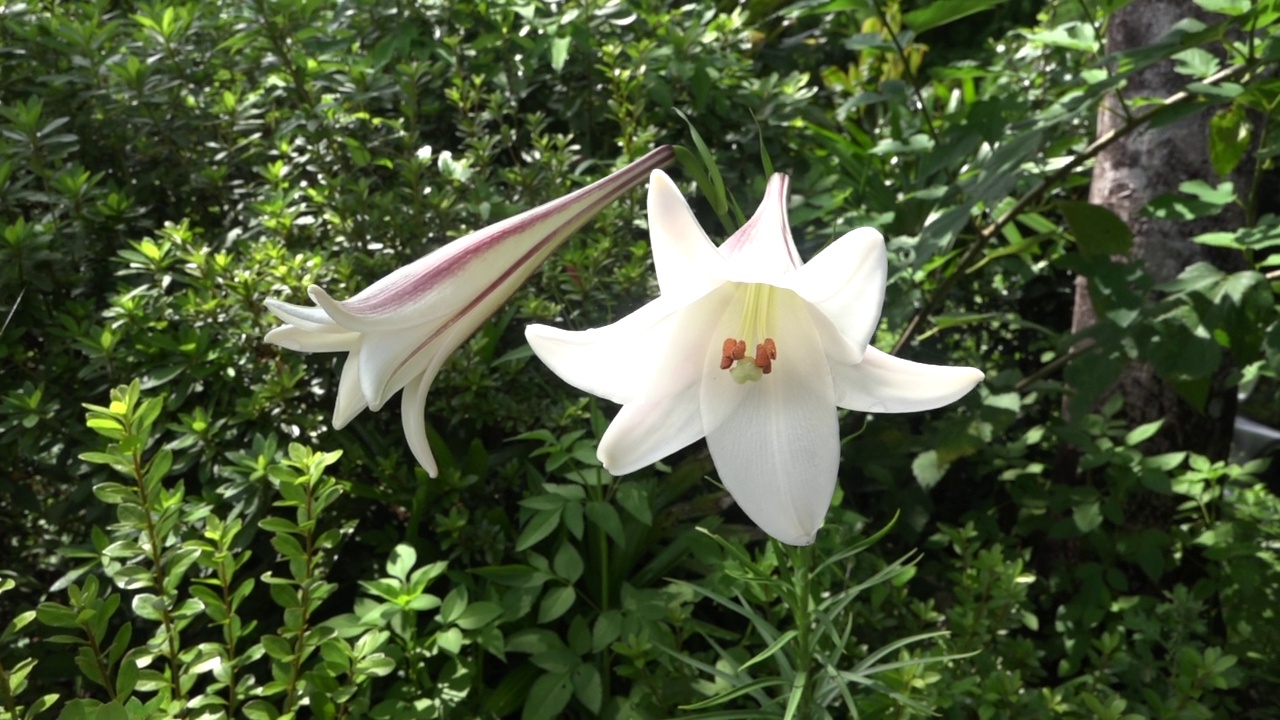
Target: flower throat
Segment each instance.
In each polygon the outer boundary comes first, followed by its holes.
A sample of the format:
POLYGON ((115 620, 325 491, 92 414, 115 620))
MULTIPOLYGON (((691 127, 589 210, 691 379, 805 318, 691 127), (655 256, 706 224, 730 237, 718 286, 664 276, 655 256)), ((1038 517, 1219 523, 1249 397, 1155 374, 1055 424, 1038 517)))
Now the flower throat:
POLYGON ((777 359, 777 349, 775 341, 768 336, 767 328, 771 297, 774 289, 770 284, 752 283, 746 286, 746 295, 739 336, 726 338, 723 342, 720 363, 720 370, 728 370, 734 381, 740 384, 757 381, 764 375, 771 373, 773 361, 777 359), (754 356, 747 356, 748 341, 755 342, 754 356))

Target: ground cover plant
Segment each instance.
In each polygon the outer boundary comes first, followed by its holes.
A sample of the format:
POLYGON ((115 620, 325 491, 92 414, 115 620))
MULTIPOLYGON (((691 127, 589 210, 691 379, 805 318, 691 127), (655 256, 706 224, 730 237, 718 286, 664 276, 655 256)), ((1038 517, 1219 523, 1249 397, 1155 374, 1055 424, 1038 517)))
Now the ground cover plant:
POLYGON ((0 718, 407 718, 1280 717, 1279 506, 1272 448, 1232 438, 1237 418, 1280 428, 1280 187, 1276 177, 1280 5, 1246 0, 844 2, 522 2, 0 0, 0 576, 0 718), (605 206, 445 360, 425 400, 426 434, 438 472, 431 478, 408 447, 394 406, 332 428, 343 355, 297 353, 263 341, 279 325, 266 300, 306 304, 313 283, 343 298, 453 240, 565 195, 667 144, 680 146, 667 170, 717 243, 742 226, 775 170, 791 175, 790 226, 806 260, 855 227, 875 227, 887 239, 889 279, 873 346, 919 362, 980 368, 986 379, 955 405, 919 414, 840 412, 836 496, 813 545, 797 548, 770 539, 735 505, 702 441, 621 478, 605 471, 596 451, 618 405, 582 394, 540 364, 524 337, 531 323, 578 331, 608 325, 658 297, 642 188, 605 206))

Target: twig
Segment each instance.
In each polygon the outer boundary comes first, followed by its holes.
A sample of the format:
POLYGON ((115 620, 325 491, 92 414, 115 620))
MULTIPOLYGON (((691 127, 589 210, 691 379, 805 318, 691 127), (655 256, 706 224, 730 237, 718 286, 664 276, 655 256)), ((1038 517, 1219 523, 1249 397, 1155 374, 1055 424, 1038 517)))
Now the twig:
POLYGON ((903 70, 916 97, 924 123, 929 135, 933 141, 936 148, 939 143, 939 137, 920 89, 918 79, 911 69, 909 60, 905 54, 905 50, 899 40, 896 32, 888 21, 888 17, 883 11, 878 1, 872 4, 884 28, 888 33, 892 42, 896 49, 903 64, 903 70))
POLYGON ((1097 344, 1091 341, 1086 341, 1073 346, 1068 352, 1047 363, 1031 374, 1019 381, 1015 386, 1014 390, 1019 393, 1023 392, 1033 384, 1053 374, 1064 367, 1077 358, 1091 351, 1097 344))
POLYGON ((7 327, 16 311, 25 294, 26 287, 24 285, 18 296, 7 315, 3 325, 0 325, 0 334, 2 334, 7 327))

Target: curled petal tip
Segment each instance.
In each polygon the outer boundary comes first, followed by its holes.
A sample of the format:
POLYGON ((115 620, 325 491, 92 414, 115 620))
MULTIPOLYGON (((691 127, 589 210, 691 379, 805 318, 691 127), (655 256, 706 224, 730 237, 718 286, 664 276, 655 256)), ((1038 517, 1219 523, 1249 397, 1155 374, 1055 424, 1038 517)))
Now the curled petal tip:
POLYGON ((834 364, 830 367, 837 386, 838 406, 857 411, 887 413, 917 412, 935 409, 959 400, 985 378, 985 374, 976 368, 961 366, 941 366, 919 363, 892 356, 869 346, 862 362, 851 366, 834 364))
POLYGON ((408 435, 406 437, 415 458, 431 479, 438 478, 439 474, 438 466, 431 451, 425 435, 416 437, 408 435))
POLYGON ((401 398, 401 409, 402 423, 405 437, 415 458, 431 478, 437 478, 439 473, 438 465, 431 450, 426 431, 425 414, 426 399, 435 373, 433 369, 417 378, 404 388, 401 398))
POLYGON ((264 342, 276 345, 285 349, 298 352, 304 351, 304 347, 290 331, 294 328, 290 325, 284 325, 273 329, 264 336, 264 342))

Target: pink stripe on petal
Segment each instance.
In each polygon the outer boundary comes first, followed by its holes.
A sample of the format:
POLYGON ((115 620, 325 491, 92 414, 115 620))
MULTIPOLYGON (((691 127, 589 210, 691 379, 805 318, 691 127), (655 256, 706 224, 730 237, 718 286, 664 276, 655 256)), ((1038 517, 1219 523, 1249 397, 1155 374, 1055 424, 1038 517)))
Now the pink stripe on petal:
POLYGON ((768 269, 775 274, 797 268, 803 265, 791 234, 788 217, 789 177, 782 173, 775 173, 769 180, 762 202, 752 217, 719 247, 726 258, 738 257, 740 262, 742 254, 748 254, 750 265, 768 269))
MULTIPOLYGON (((643 180, 650 171, 668 163, 674 156, 674 150, 664 145, 622 169, 582 189, 454 241, 423 258, 385 277, 341 304, 343 310, 351 315, 368 317, 385 316, 411 304, 502 244, 538 225, 556 220, 555 216, 586 197, 603 192, 599 198, 590 202, 584 209, 557 223, 560 227, 573 226, 570 233, 608 204, 643 180)), ((559 244, 568 234, 553 230, 529 251, 535 254, 550 244, 559 244)))

